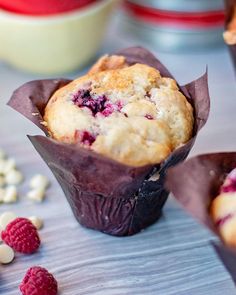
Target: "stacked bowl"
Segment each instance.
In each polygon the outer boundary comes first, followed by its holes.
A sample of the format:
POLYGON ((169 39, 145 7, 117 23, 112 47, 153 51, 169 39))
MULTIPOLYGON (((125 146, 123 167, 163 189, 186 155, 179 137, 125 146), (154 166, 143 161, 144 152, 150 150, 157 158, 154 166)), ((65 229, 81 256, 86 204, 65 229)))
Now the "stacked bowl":
POLYGON ((28 0, 0 0, 0 59, 18 68, 28 71, 43 74, 58 74, 68 72, 76 69, 84 65, 94 56, 101 45, 109 16, 115 0, 73 0, 69 1, 57 0, 44 0, 40 1, 28 0))
POLYGON ((148 0, 144 1, 140 0, 125 0, 124 9, 124 20, 126 29, 145 41, 150 43, 155 46, 167 50, 185 49, 194 48, 194 49, 201 48, 212 47, 223 43, 222 35, 224 23, 224 4, 223 0, 165 0, 148 0))

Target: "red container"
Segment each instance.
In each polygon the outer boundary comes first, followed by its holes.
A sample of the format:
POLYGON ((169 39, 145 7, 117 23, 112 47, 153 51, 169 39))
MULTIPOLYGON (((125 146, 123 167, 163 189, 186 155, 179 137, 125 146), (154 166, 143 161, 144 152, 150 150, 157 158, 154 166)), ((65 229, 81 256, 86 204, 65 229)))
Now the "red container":
POLYGON ((3 9, 13 12, 22 14, 33 15, 45 15, 56 14, 71 11, 77 9, 83 8, 85 6, 94 2, 99 1, 97 0, 0 0, 0 8, 3 9))
POLYGON ((171 51, 173 50, 200 49, 208 47, 214 47, 223 43, 222 33, 223 31, 225 14, 223 2, 222 0, 160 0, 148 0, 144 1, 140 0, 124 0, 124 20, 125 30, 135 35, 142 41, 150 43, 160 49, 171 51))

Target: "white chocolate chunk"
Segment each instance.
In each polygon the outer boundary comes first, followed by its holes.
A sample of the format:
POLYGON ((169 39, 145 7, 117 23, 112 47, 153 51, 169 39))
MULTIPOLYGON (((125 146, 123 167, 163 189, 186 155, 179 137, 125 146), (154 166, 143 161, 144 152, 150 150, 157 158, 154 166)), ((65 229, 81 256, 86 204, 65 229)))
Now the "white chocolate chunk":
POLYGON ((17 218, 17 217, 14 212, 8 211, 4 212, 4 213, 0 215, 0 227, 3 231, 5 229, 7 225, 15 219, 17 218))
POLYGON ((13 261, 14 257, 14 252, 12 248, 7 245, 3 244, 1 245, 0 246, 0 263, 5 264, 7 264, 13 261))
POLYGON ((39 188, 44 189, 45 189, 49 186, 49 182, 48 178, 43 175, 39 174, 34 175, 30 181, 30 188, 35 189, 39 188))
POLYGON ((6 154, 4 150, 0 148, 0 159, 5 159, 6 158, 6 154))
POLYGON ((11 170, 10 170, 6 173, 5 180, 8 185, 17 185, 21 183, 22 183, 23 179, 23 176, 21 172, 17 170, 13 169, 11 170))
POLYGON ((2 203, 5 195, 5 189, 1 188, 0 189, 0 203, 2 203))
POLYGON ((4 177, 0 175, 0 188, 4 186, 5 184, 5 178, 4 177))
POLYGON ((27 195, 28 198, 34 201, 41 202, 42 202, 45 197, 45 189, 43 188, 37 188, 35 189, 34 189, 28 192, 27 195))
POLYGON ((9 185, 11 186, 7 186, 5 190, 5 194, 3 200, 4 203, 13 203, 17 201, 17 188, 13 185, 9 185))
POLYGON ((3 174, 5 174, 5 175, 11 170, 16 168, 16 164, 15 159, 11 158, 10 158, 5 161, 5 162, 3 174))
POLYGON ((41 218, 34 216, 32 216, 28 218, 33 224, 37 229, 38 230, 40 230, 43 226, 43 220, 41 218))

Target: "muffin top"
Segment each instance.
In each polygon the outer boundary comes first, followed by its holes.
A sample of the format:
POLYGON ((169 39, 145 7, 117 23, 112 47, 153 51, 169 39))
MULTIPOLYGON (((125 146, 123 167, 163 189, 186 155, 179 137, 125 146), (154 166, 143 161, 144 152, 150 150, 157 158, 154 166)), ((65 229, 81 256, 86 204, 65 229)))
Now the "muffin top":
POLYGON ((127 65, 123 56, 104 56, 94 65, 88 74, 75 80, 56 91, 50 99, 45 109, 44 119, 49 132, 53 138, 59 141, 72 144, 79 144, 98 153, 127 165, 140 166, 160 163, 176 148, 190 139, 192 135, 193 123, 193 109, 185 97, 179 90, 177 84, 173 79, 162 77, 157 69, 141 64, 127 65))

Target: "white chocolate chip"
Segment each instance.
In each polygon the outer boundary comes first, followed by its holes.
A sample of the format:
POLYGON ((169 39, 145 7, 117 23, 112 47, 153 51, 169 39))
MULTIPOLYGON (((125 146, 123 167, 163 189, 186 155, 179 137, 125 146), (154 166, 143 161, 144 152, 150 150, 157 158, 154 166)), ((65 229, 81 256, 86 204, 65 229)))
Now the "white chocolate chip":
POLYGON ((47 122, 45 121, 41 121, 40 124, 46 127, 48 126, 47 122))
POLYGON ((5 184, 5 178, 4 177, 0 175, 0 188, 4 186, 5 184))
POLYGON ((157 172, 153 174, 148 180, 149 181, 155 181, 159 180, 160 176, 161 175, 157 172))
POLYGON ((7 264, 13 261, 14 257, 14 252, 12 248, 7 245, 3 244, 1 245, 0 246, 0 263, 5 264, 7 264))
POLYGON ((16 168, 16 163, 14 159, 12 158, 10 158, 5 161, 5 162, 3 174, 6 174, 11 170, 16 168))
POLYGON ((0 203, 2 203, 4 199, 5 193, 5 189, 1 188, 0 189, 0 203))
POLYGON ((9 185, 11 186, 7 186, 5 190, 5 194, 3 200, 4 203, 13 203, 17 201, 17 188, 13 185, 9 185))
POLYGON ((13 169, 8 171, 5 177, 5 180, 8 185, 17 185, 21 183, 22 183, 23 180, 23 176, 21 172, 17 170, 13 169))
POLYGON ((5 159, 6 158, 6 154, 4 150, 0 148, 0 159, 5 159))
POLYGON ((48 178, 43 175, 39 174, 36 174, 36 175, 31 178, 33 179, 31 179, 29 184, 30 186, 30 188, 35 189, 39 188, 44 189, 45 189, 49 186, 49 182, 48 178))
POLYGON ((5 229, 8 224, 12 221, 17 218, 17 217, 14 212, 8 211, 4 212, 4 213, 0 215, 0 227, 3 231, 5 229))
POLYGON ((28 218, 33 224, 37 229, 38 230, 40 230, 43 226, 43 220, 41 218, 34 216, 32 216, 28 218))
POLYGON ((44 189, 40 188, 35 188, 37 189, 34 189, 28 192, 27 195, 28 198, 34 201, 41 202, 42 202, 45 197, 45 189, 43 188, 44 189))

